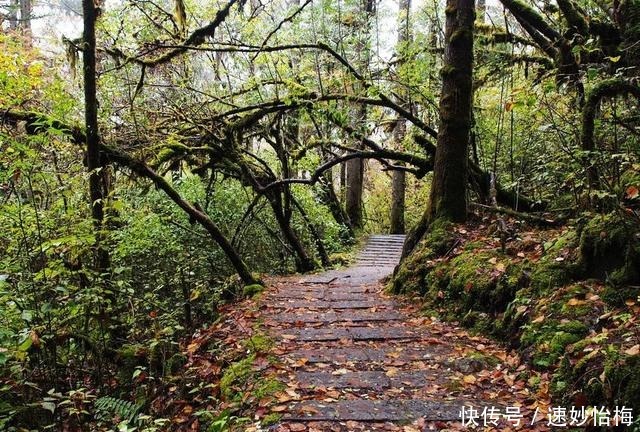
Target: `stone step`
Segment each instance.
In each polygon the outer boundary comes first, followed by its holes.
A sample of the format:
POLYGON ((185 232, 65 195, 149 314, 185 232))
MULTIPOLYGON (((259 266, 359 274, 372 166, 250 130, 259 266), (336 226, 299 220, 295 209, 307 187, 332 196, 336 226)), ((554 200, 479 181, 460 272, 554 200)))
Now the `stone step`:
POLYGON ((460 419, 459 415, 461 408, 465 403, 464 401, 404 400, 360 400, 343 400, 334 402, 306 401, 293 404, 283 419, 289 421, 359 421, 370 422, 374 421, 407 422, 422 418, 428 421, 454 421, 460 419))
POLYGON ((287 340, 292 340, 305 342, 320 341, 333 341, 345 339, 356 341, 389 340, 410 339, 420 339, 420 334, 402 327, 338 327, 336 328, 316 328, 286 329, 281 332, 280 337, 287 340))
POLYGON ((265 299, 282 300, 296 300, 325 301, 343 301, 352 300, 365 301, 373 298, 377 298, 377 293, 365 292, 346 292, 338 290, 333 291, 327 290, 328 291, 307 292, 303 291, 293 292, 280 292, 269 294, 264 297, 265 299))
POLYGON ((397 306, 397 304, 390 301, 375 300, 348 300, 332 301, 318 300, 296 299, 285 301, 277 301, 270 305, 271 308, 284 309, 359 309, 382 308, 393 308, 397 306))
POLYGON ((288 354, 291 358, 298 359, 305 359, 309 364, 318 363, 332 363, 337 364, 349 362, 371 362, 386 363, 420 361, 430 361, 444 357, 451 354, 451 348, 437 344, 424 348, 387 347, 383 349, 378 349, 362 347, 348 347, 313 349, 304 349, 293 351, 288 354))
POLYGON ((395 373, 391 376, 387 375, 387 372, 381 370, 367 371, 351 371, 341 374, 337 374, 335 372, 295 372, 295 379, 299 384, 301 388, 311 388, 318 387, 340 389, 350 389, 373 390, 382 391, 390 388, 399 389, 403 388, 408 389, 422 388, 437 381, 442 374, 440 370, 402 371, 395 371, 391 369, 395 373))
POLYGON ((307 312, 296 314, 284 313, 280 313, 272 316, 271 319, 278 323, 306 323, 304 324, 319 323, 358 322, 393 321, 403 320, 403 316, 397 312, 388 310, 373 312, 365 309, 359 310, 353 310, 343 309, 343 310, 323 312, 307 312))

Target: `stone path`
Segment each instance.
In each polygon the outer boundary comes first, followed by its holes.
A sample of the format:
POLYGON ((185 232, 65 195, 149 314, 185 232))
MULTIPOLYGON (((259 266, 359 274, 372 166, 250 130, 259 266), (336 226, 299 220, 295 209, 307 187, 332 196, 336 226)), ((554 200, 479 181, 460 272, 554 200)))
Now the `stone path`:
MULTIPOLYGON (((481 411, 485 407, 503 408, 518 403, 525 418, 534 409, 535 398, 516 376, 508 372, 508 363, 518 364, 518 360, 482 338, 470 336, 459 328, 420 316, 415 305, 404 304, 383 294, 380 279, 390 274, 400 257, 403 236, 372 236, 353 267, 294 279, 283 279, 261 300, 260 315, 277 342, 276 351, 282 362, 276 374, 288 388, 278 397, 280 404, 273 410, 282 415, 281 422, 268 430, 281 431, 381 431, 466 430, 460 423, 460 410, 463 405, 472 406, 481 411)), ((503 418, 494 430, 546 430, 541 425, 507 429, 503 418)))

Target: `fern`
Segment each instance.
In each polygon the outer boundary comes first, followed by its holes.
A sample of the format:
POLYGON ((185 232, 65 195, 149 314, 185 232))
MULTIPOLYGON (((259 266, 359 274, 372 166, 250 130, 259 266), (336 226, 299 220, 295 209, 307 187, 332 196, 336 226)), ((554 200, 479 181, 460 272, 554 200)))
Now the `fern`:
POLYGON ((94 405, 96 412, 96 419, 104 421, 113 419, 113 417, 117 416, 131 424, 139 425, 140 421, 139 416, 142 405, 138 405, 128 401, 108 396, 107 396, 96 399, 94 405))

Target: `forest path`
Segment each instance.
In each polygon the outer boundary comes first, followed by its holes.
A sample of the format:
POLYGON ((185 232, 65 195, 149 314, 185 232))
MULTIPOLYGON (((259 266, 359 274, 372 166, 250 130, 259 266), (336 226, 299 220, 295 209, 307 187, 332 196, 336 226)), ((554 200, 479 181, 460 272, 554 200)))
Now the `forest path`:
POLYGON ((533 426, 525 419, 536 408, 544 409, 513 371, 520 360, 484 338, 469 335, 458 327, 419 315, 417 305, 404 304, 384 294, 381 279, 391 274, 400 257, 403 236, 371 236, 353 267, 313 275, 282 278, 272 283, 273 288, 261 299, 260 315, 277 343, 275 351, 281 362, 277 370, 278 379, 286 385, 286 390, 278 395, 278 404, 273 411, 282 415, 281 422, 268 430, 281 431, 379 431, 468 430, 459 422, 462 405, 473 406, 478 412, 477 424, 483 425, 482 407, 504 411, 510 406, 519 405, 518 412, 525 417, 519 427, 493 416, 487 419, 496 423, 495 430, 547 430, 539 423, 533 426))

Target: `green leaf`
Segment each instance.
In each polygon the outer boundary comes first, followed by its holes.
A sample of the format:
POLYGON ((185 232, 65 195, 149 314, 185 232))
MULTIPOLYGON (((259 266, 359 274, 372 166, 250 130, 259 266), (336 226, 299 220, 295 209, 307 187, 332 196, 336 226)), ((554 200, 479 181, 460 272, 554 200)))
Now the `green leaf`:
POLYGON ((21 314, 21 318, 25 321, 27 322, 31 322, 33 318, 33 312, 29 310, 23 310, 21 314))
POLYGON ((56 404, 52 402, 44 401, 46 402, 41 402, 40 406, 45 409, 49 411, 53 414, 55 410, 56 406, 56 404))
POLYGON ((26 352, 32 345, 33 342, 31 337, 32 336, 28 335, 27 336, 23 341, 18 347, 18 350, 22 352, 26 352))

